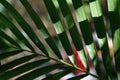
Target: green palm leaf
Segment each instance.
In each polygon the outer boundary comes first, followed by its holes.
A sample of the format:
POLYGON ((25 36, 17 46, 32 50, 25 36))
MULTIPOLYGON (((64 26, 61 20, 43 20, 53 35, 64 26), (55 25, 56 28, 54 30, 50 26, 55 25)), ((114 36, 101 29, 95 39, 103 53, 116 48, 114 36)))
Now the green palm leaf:
MULTIPOLYGON (((42 0, 44 5, 47 10, 48 18, 50 17, 51 21, 47 20, 52 23, 54 28, 56 32, 55 36, 57 36, 57 37, 60 42, 60 43, 55 40, 50 33, 47 27, 49 25, 46 25, 39 14, 35 11, 33 7, 28 0, 18 0, 19 3, 24 7, 32 21, 33 21, 38 30, 42 36, 43 37, 39 37, 39 36, 31 27, 30 23, 27 23, 24 18, 18 10, 10 3, 6 0, 0 0, 0 5, 1 5, 5 8, 6 12, 10 13, 11 18, 6 14, 0 10, 0 80, 9 80, 13 79, 20 80, 32 80, 43 75, 47 76, 42 79, 45 80, 58 80, 67 75, 71 72, 75 75, 67 80, 79 80, 84 78, 89 75, 94 77, 97 79, 102 80, 104 79, 109 80, 120 79, 120 61, 119 63, 120 57, 120 10, 119 6, 120 2, 119 0, 107 0, 108 8, 107 13, 108 11, 109 16, 108 21, 105 19, 102 10, 100 0, 90 0, 89 3, 84 2, 87 0, 42 0), (112 33, 113 48, 114 56, 111 56, 108 44, 109 40, 107 36, 107 34, 105 22, 109 22, 110 25, 110 29, 112 33), (95 46, 97 46, 93 38, 94 36, 92 32, 91 27, 95 27, 95 29, 97 36, 96 41, 98 42, 98 47, 95 46), (73 50, 74 46, 75 47, 79 56, 76 57, 76 56, 73 50), (95 68, 96 74, 95 74, 90 71, 91 69, 91 65, 93 69, 94 68, 95 68), (80 68, 80 63, 84 65, 86 69, 85 70, 80 68), (80 74, 76 75, 74 74, 75 70, 80 71, 80 74), (91 19, 88 19, 87 14, 90 13, 91 15, 91 19), (13 59, 8 62, 3 62, 8 59, 9 61, 9 57, 13 59), (86 7, 90 7, 88 8, 90 12, 86 13, 86 7), (99 54, 98 48, 99 47, 101 52, 101 57, 99 54), (115 59, 115 64, 111 64, 114 59, 115 59), (117 70, 112 70, 115 66, 117 70), (93 24, 92 26, 90 23, 91 21, 93 24), (62 45, 61 46, 61 47, 57 45, 58 44, 62 45), (68 58, 71 60, 66 60, 66 58, 68 58), (17 56, 18 56, 16 59, 13 58, 17 56), (77 61, 77 60, 81 60, 82 61, 77 61), (15 22, 17 22, 17 26, 15 22), (7 32, 10 31, 10 33, 7 32), (105 75, 103 73, 104 71, 105 75), (52 56, 55 55, 57 56, 52 56), (80 62, 79 64, 77 63, 80 62), (104 65, 101 64, 103 63, 104 65), (112 74, 115 73, 114 75, 112 74)), ((41 9, 41 7, 38 8, 41 9)))

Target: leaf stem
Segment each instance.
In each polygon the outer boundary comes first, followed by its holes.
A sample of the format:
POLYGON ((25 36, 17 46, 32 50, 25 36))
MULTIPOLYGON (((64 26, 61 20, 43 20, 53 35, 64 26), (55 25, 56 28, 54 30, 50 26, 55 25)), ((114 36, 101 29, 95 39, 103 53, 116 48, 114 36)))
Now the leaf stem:
POLYGON ((24 51, 36 54, 43 57, 53 60, 57 62, 60 60, 50 57, 51 56, 41 54, 34 51, 24 50, 24 51))
POLYGON ((99 79, 99 77, 87 71, 80 68, 75 65, 73 65, 69 63, 68 63, 63 60, 56 59, 46 55, 40 54, 36 52, 27 50, 22 50, 24 51, 36 54, 41 56, 55 61, 61 63, 65 65, 73 68, 85 73, 99 79))
POLYGON ((99 77, 87 71, 80 68, 75 65, 70 64, 62 60, 58 60, 63 64, 73 68, 85 73, 94 77, 98 79, 99 79, 99 77))

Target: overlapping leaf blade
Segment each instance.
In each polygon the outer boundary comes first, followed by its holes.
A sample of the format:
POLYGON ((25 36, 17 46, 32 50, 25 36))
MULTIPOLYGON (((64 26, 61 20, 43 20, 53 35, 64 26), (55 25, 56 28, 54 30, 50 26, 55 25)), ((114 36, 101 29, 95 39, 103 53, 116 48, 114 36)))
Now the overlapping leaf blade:
POLYGON ((11 37, 1 30, 0 29, 0 34, 1 36, 0 37, 4 38, 6 40, 12 44, 16 46, 15 47, 21 48, 19 44, 13 39, 11 37))
POLYGON ((112 73, 111 61, 110 54, 108 46, 108 41, 107 40, 105 26, 102 13, 101 9, 100 2, 99 0, 93 0, 95 1, 91 0, 90 1, 89 5, 90 3, 90 7, 93 19, 94 19, 94 23, 96 31, 98 37, 98 41, 102 54, 102 56, 103 62, 108 76, 109 74, 110 78, 111 80, 113 78, 112 73), (109 63, 109 67, 108 65, 109 63))
POLYGON ((1 47, 0 45, 1 52, 3 50, 7 50, 5 49, 10 47, 9 46, 5 41, 4 39, 0 37, 0 43, 1 47))
MULTIPOLYGON (((3 80, 7 80, 13 77, 18 76, 25 72, 30 71, 30 72, 27 73, 18 78, 17 80, 25 80, 27 79, 32 80, 37 77, 44 75, 48 72, 52 71, 64 65, 64 64, 69 67, 74 68, 79 70, 77 67, 68 63, 63 61, 62 58, 61 54, 59 51, 58 47, 55 43, 53 38, 51 36, 41 20, 37 14, 27 0, 20 0, 20 1, 26 9, 32 19, 48 44, 60 60, 56 60, 56 59, 50 57, 46 49, 45 45, 41 43, 41 42, 31 27, 18 12, 19 11, 15 10, 13 6, 5 0, 0 0, 0 2, 11 14, 15 20, 16 20, 28 37, 26 38, 20 30, 15 26, 13 22, 0 12, 0 27, 4 27, 4 26, 10 29, 13 34, 20 42, 29 48, 30 51, 26 50, 21 50, 25 47, 21 46, 21 44, 16 42, 14 38, 9 36, 8 33, 7 35, 3 29, 4 28, 0 28, 0 60, 14 56, 24 51, 32 53, 32 55, 31 55, 17 59, 14 61, 9 62, 5 64, 0 65, 0 79, 3 80), (59 62, 63 64, 56 64, 45 66, 39 68, 38 66, 48 62, 49 60, 50 58, 51 59, 59 62), (28 41, 29 37, 31 40, 45 55, 37 54, 36 53, 31 43, 28 41), (26 63, 26 62, 38 56, 39 55, 44 57, 49 58, 49 59, 44 59, 35 61, 28 63, 26 63), (22 64, 25 63, 27 64, 23 64, 25 65, 22 64)), ((57 8, 53 2, 53 0, 44 0, 45 5, 47 9, 53 24, 57 34, 62 44, 62 45, 66 52, 72 63, 75 64, 75 61, 74 61, 72 48, 62 22, 61 21, 62 18, 58 13, 57 9, 60 6, 65 21, 68 27, 71 37, 76 48, 78 52, 84 54, 83 45, 78 31, 74 19, 73 21, 73 16, 66 1, 70 1, 68 0, 55 0, 59 2, 59 6, 57 4, 57 8)), ((98 38, 98 42, 102 53, 102 57, 104 65, 106 71, 108 76, 106 79, 108 80, 112 80, 113 77, 111 65, 111 61, 110 54, 108 46, 108 42, 106 34, 105 26, 102 13, 101 10, 99 0, 90 0, 90 7, 92 15, 92 19, 94 20, 94 23, 98 38)), ((73 6, 75 10, 77 19, 79 23, 82 34, 89 53, 90 53, 90 58, 94 61, 92 61, 94 66, 95 66, 98 76, 98 78, 103 79, 103 75, 102 77, 99 68, 97 54, 94 42, 92 37, 92 33, 84 10, 83 5, 81 0, 70 0, 73 2, 73 6)), ((113 44, 114 50, 115 56, 114 54, 115 59, 118 76, 119 78, 120 72, 119 66, 120 54, 120 24, 119 1, 120 0, 107 0, 108 2, 108 7, 110 23, 112 34, 113 44)), ((66 70, 55 73, 52 75, 45 78, 43 79, 45 80, 50 79, 48 80, 59 79, 67 74, 71 73, 73 71, 72 69, 68 70, 66 68, 66 70)), ((85 77, 90 74, 91 76, 92 74, 88 72, 90 71, 85 71, 85 74, 81 75, 75 76, 67 80, 80 80, 80 79, 85 77)), ((83 61, 83 55, 80 55, 80 56, 83 61)), ((85 65, 86 61, 82 63, 85 65)), ((84 55, 84 59, 88 59, 85 57, 84 55)), ((96 77, 95 75, 92 76, 96 77)))
POLYGON ((84 67, 88 68, 87 59, 84 51, 82 42, 80 36, 79 32, 78 31, 78 30, 73 18, 72 13, 69 8, 69 5, 68 7, 67 1, 63 0, 58 0, 58 3, 62 12, 63 16, 68 28, 70 34, 73 42, 77 51, 79 56, 81 60, 83 65, 84 65, 84 67))
POLYGON ((100 70, 101 72, 99 65, 99 63, 97 53, 97 49, 96 51, 94 40, 93 42, 92 32, 90 28, 90 25, 87 19, 86 12, 85 14, 84 6, 82 2, 83 1, 77 0, 72 0, 73 5, 75 10, 76 16, 79 23, 80 28, 84 39, 84 41, 86 45, 91 59, 95 68, 98 75, 101 76, 100 70))
POLYGON ((0 77, 0 79, 4 80, 9 79, 16 76, 21 74, 25 72, 33 69, 40 66, 41 65, 49 61, 49 59, 43 59, 41 60, 40 60, 26 64, 14 69, 1 74, 0 77))
POLYGON ((68 74, 72 71, 74 70, 72 69, 66 69, 66 70, 58 72, 58 73, 51 75, 43 79, 44 80, 55 80, 56 79, 57 80, 64 76, 68 74))
POLYGON ((8 51, 0 53, 0 60, 7 58, 11 56, 13 56, 17 54, 18 54, 24 50, 11 50, 13 51, 8 51))
POLYGON ((31 45, 25 37, 24 35, 23 37, 23 35, 15 26, 8 18, 7 20, 7 16, 6 18, 1 12, 0 14, 0 21, 9 28, 12 32, 12 34, 13 32, 15 36, 20 40, 30 49, 34 51, 33 47, 31 45))
POLYGON ((76 76, 69 79, 67 80, 79 80, 87 76, 87 74, 82 74, 77 76, 76 76))
POLYGON ((109 11, 108 15, 109 13, 110 26, 112 33, 113 46, 114 50, 114 55, 115 59, 116 67, 118 73, 117 77, 118 75, 118 79, 120 79, 120 69, 119 71, 120 64, 119 59, 120 61, 120 18, 119 7, 120 1, 118 0, 113 0, 115 1, 109 0, 107 0, 108 8, 108 13, 109 11))
POLYGON ((33 71, 27 74, 22 76, 15 80, 23 80, 27 79, 32 80, 37 77, 45 74, 49 72, 58 68, 62 66, 61 64, 56 64, 52 65, 40 68, 33 71))
POLYGON ((75 63, 74 60, 73 53, 69 40, 67 35, 65 31, 62 23, 59 15, 56 8, 55 7, 55 6, 52 1, 53 0, 44 0, 44 2, 48 11, 49 15, 50 16, 52 21, 57 34, 58 34, 60 40, 62 44, 62 45, 64 48, 68 56, 73 64, 75 63))
POLYGON ((32 29, 28 24, 23 18, 15 9, 15 8, 10 5, 7 1, 4 0, 0 2, 5 6, 3 7, 5 7, 9 10, 11 14, 15 19, 21 27, 29 37, 41 51, 43 51, 44 54, 48 55, 48 53, 43 45, 36 35, 32 29))
POLYGON ((17 59, 14 61, 12 61, 6 64, 0 66, 0 72, 5 72, 5 71, 20 65, 21 64, 22 64, 32 59, 33 58, 34 58, 38 55, 34 54, 33 55, 27 56, 17 59))
POLYGON ((39 30, 40 30, 41 34, 42 34, 46 41, 55 53, 60 59, 62 59, 62 55, 61 57, 60 52, 54 41, 54 40, 51 36, 42 22, 40 18, 30 5, 27 1, 28 0, 20 0, 21 2, 24 6, 28 12, 34 22, 39 30))

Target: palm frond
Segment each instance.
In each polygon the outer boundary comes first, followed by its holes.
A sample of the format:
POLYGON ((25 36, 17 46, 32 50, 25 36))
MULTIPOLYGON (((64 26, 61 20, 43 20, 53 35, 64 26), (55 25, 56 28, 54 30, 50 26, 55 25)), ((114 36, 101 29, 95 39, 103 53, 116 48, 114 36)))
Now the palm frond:
POLYGON ((17 0, 24 7, 32 21, 35 23, 36 29, 40 32, 37 34, 30 24, 25 19, 15 7, 11 3, 6 0, 0 0, 0 3, 6 10, 10 14, 11 18, 6 14, 1 11, 0 14, 0 80, 9 80, 7 79, 14 80, 12 79, 19 80, 32 80, 45 74, 44 80, 57 80, 71 73, 75 75, 70 77, 66 79, 71 80, 78 80, 83 79, 88 76, 91 76, 97 79, 102 80, 104 79, 109 80, 120 79, 120 61, 119 63, 120 57, 120 10, 119 6, 120 2, 119 0, 107 0, 108 9, 107 12, 109 16, 108 20, 104 18, 101 6, 100 0, 91 0, 87 3, 83 0, 42 0, 45 6, 46 12, 50 18, 49 22, 51 22, 52 26, 55 30, 56 34, 55 36, 57 37, 59 41, 58 43, 50 33, 47 27, 48 27, 41 18, 41 16, 35 11, 33 7, 28 0, 17 0), (109 34, 106 29, 106 24, 110 24, 110 29, 113 37, 106 36, 109 34), (109 38, 113 39, 112 40, 113 46, 113 51, 112 55, 109 45, 109 38), (86 6, 88 7, 90 15, 86 14, 86 6), (96 73, 91 73, 91 65, 93 69, 94 67, 96 73), (11 58, 14 59, 4 63, 4 61, 11 58), (94 39, 94 34, 95 32, 98 37, 94 39), (75 74, 76 70, 80 73, 77 75, 75 74), (95 27, 94 33, 91 27, 95 27), (99 52, 102 52, 100 57, 99 52), (9 29, 10 33, 7 33, 8 31, 9 29), (115 64, 113 62, 115 58, 115 64), (10 19, 12 18, 15 22, 10 19), (39 35, 43 37, 38 37, 39 35), (90 19, 87 17, 90 16, 90 19), (16 26, 15 21, 17 24, 16 26), (59 44, 60 46, 56 45, 59 44), (105 74, 104 76, 103 71, 105 74))

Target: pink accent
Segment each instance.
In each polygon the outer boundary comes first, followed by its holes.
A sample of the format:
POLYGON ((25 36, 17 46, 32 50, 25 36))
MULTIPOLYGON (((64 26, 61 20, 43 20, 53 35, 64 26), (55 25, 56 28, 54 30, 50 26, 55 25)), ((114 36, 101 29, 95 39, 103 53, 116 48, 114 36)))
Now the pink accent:
MULTIPOLYGON (((82 63, 80 58, 75 48, 73 48, 74 56, 75 56, 76 66, 84 70, 86 69, 82 63)), ((74 73, 75 74, 79 74, 81 72, 79 70, 75 70, 74 73)))

